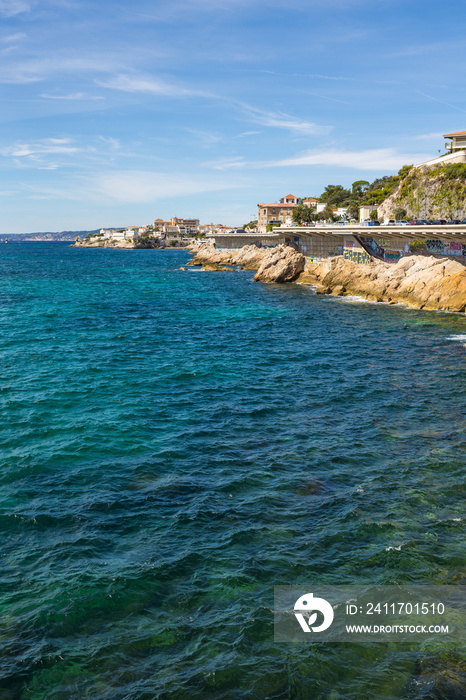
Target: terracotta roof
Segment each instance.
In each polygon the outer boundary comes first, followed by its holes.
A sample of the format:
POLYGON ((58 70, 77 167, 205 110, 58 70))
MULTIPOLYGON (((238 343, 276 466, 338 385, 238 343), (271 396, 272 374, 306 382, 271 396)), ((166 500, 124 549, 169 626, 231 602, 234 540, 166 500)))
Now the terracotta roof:
POLYGON ((291 194, 288 195, 282 199, 292 198, 297 199, 297 197, 295 195, 291 194))
POLYGON ((448 134, 443 135, 444 138, 458 136, 462 135, 466 135, 466 131, 462 131, 460 132, 456 132, 448 134))
POLYGON ((260 203, 256 206, 265 207, 281 207, 286 208, 293 207, 297 206, 297 205, 289 203, 260 203))

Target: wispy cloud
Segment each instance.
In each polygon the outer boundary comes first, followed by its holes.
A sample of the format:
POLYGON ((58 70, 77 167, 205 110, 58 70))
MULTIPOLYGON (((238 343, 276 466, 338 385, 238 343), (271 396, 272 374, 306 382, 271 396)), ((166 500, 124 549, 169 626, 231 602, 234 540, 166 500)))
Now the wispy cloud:
POLYGON ((97 85, 110 89, 131 93, 143 93, 157 95, 174 97, 197 96, 209 96, 208 93, 200 91, 188 89, 178 85, 167 83, 160 79, 150 76, 145 76, 125 74, 121 74, 114 77, 107 79, 95 81, 97 85))
POLYGON ((263 132, 259 131, 252 130, 250 131, 243 132, 234 137, 235 138, 243 138, 247 137, 261 134, 263 132))
POLYGON ((31 8, 30 3, 23 0, 0 0, 0 15, 7 17, 11 17, 22 13, 29 12, 31 8))
POLYGON ((443 100, 437 98, 426 93, 425 93, 418 90, 413 91, 420 95, 438 103, 464 113, 466 113, 466 110, 450 103, 443 100))
POLYGON ((331 75, 316 73, 297 73, 291 72, 285 73, 263 69, 262 69, 257 72, 261 73, 285 77, 289 78, 310 79, 329 81, 338 81, 367 84, 392 85, 401 85, 402 83, 398 80, 388 79, 386 80, 363 77, 331 75))
POLYGON ((250 162, 238 157, 210 163, 211 167, 218 170, 239 169, 247 167, 256 169, 269 168, 277 168, 311 166, 323 166, 351 168, 361 170, 386 170, 390 171, 397 170, 404 165, 421 162, 432 157, 432 154, 422 154, 400 153, 390 147, 385 149, 373 149, 358 151, 346 151, 337 149, 317 150, 308 151, 289 158, 271 161, 256 161, 250 162))
POLYGON ((418 140, 438 140, 443 138, 443 133, 441 132, 430 132, 432 133, 420 134, 415 136, 414 138, 418 140))
POLYGON ((51 53, 41 58, 27 59, 23 61, 15 61, 2 67, 0 74, 0 83, 17 84, 24 84, 42 81, 61 75, 74 76, 86 76, 90 79, 96 75, 113 73, 118 70, 122 62, 121 57, 109 52, 105 55, 98 53, 93 54, 89 52, 83 56, 71 56, 63 55, 63 50, 54 55, 51 53))
POLYGON ((308 151, 300 155, 291 158, 263 163, 262 167, 312 166, 313 165, 342 167, 363 170, 397 170, 405 164, 417 163, 431 158, 432 154, 420 154, 400 153, 391 147, 383 149, 372 149, 357 151, 345 151, 337 149, 318 151, 308 151))
POLYGON ((1 150, 3 155, 17 158, 42 155, 45 154, 66 154, 75 153, 80 150, 78 147, 71 145, 71 140, 66 138, 51 138, 33 143, 18 143, 12 146, 7 147, 1 150))
POLYGON ((183 130, 184 131, 194 135, 201 141, 204 146, 208 146, 222 142, 226 139, 222 135, 216 132, 210 131, 197 130, 189 127, 184 127, 183 130))
POLYGON ((63 95, 43 93, 39 96, 44 99, 61 100, 101 100, 105 99, 101 96, 90 96, 80 92, 75 92, 77 93, 72 93, 67 95, 63 95))
POLYGON ((95 197, 101 197, 122 203, 143 203, 168 198, 186 196, 207 192, 225 190, 234 187, 231 182, 222 182, 217 178, 190 177, 184 174, 172 174, 158 172, 122 171, 101 175, 94 183, 92 189, 95 197))
POLYGON ((202 164, 208 167, 211 167, 216 170, 224 170, 239 169, 245 167, 247 164, 243 157, 237 156, 239 157, 234 157, 222 159, 217 161, 209 162, 202 164))
POLYGON ((10 35, 0 37, 0 43, 11 43, 23 40, 23 39, 27 38, 27 34, 20 32, 21 33, 17 33, 10 35))
POLYGON ((252 107, 248 105, 244 105, 244 109, 247 116, 253 121, 264 126, 276 128, 285 129, 297 135, 324 135, 330 133, 334 127, 330 126, 320 125, 303 119, 279 112, 268 112, 252 107))

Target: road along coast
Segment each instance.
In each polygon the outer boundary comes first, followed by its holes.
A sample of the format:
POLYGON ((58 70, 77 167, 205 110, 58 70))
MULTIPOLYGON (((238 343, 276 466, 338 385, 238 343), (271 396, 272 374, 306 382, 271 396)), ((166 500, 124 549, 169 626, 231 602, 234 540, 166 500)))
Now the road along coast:
POLYGON ((194 256, 188 264, 201 266, 206 270, 224 270, 233 267, 257 271, 254 279, 261 282, 272 283, 294 282, 315 287, 317 293, 344 296, 359 296, 373 301, 404 304, 412 308, 430 310, 441 310, 464 313, 466 309, 466 265, 462 261, 433 256, 411 255, 402 258, 396 263, 375 262, 371 264, 358 264, 337 256, 316 264, 307 263, 305 257, 289 246, 281 245, 274 248, 259 248, 253 245, 236 250, 219 250, 212 244, 205 243, 191 247, 194 256))

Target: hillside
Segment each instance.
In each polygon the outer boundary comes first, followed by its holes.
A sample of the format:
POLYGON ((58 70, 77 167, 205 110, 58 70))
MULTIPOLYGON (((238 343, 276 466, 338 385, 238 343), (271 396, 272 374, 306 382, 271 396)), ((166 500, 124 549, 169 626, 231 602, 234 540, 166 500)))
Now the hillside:
POLYGON ((400 181, 396 189, 378 208, 378 218, 382 220, 392 218, 409 218, 432 219, 441 218, 449 220, 466 218, 466 164, 459 163, 427 168, 411 168, 408 172, 400 181), (406 213, 396 212, 397 209, 403 209, 406 213))

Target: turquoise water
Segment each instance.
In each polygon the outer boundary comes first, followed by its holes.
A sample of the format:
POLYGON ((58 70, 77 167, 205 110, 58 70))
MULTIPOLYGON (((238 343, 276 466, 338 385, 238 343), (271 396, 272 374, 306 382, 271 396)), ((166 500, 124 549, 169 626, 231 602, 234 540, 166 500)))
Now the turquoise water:
POLYGON ((0 700, 79 699, 303 698, 341 700, 466 697, 466 678, 461 655, 398 645, 279 645, 273 642, 273 588, 275 584, 465 583, 464 508, 466 319, 460 315, 412 311, 404 308, 317 296, 304 287, 258 285, 250 272, 210 273, 178 270, 190 257, 185 251, 125 251, 73 249, 64 244, 4 244, 0 250, 0 312, 2 355, 2 428, 0 522, 2 562, 0 594, 0 700))

